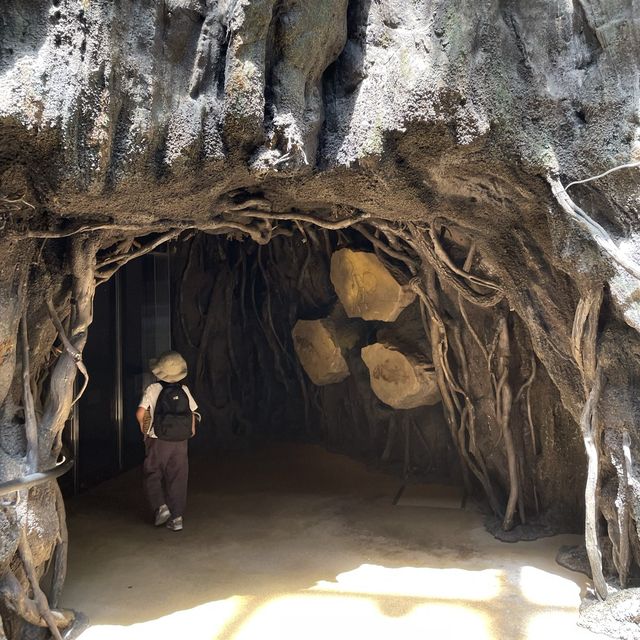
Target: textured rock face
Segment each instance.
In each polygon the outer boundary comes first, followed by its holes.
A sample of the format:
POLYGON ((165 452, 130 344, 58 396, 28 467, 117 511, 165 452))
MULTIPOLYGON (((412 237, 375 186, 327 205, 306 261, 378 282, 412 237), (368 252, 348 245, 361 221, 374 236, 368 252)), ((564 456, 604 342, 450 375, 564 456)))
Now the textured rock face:
POLYGON ((435 404, 441 401, 433 366, 429 367, 424 363, 385 344, 375 343, 362 349, 361 354, 363 359, 369 370, 372 389, 378 398, 389 406, 398 409, 411 409, 422 406, 435 404))
POLYGON ((415 293, 398 283, 375 254, 347 249, 334 252, 331 258, 331 279, 339 299, 349 317, 392 322, 396 320, 400 314, 415 298, 415 293))
MULTIPOLYGON (((0 15, 0 252, 4 266, 0 271, 0 332, 2 436, 0 479, 23 472, 23 428, 18 342, 20 316, 29 315, 33 377, 45 381, 53 337, 50 323, 42 309, 43 294, 52 291, 60 308, 69 304, 69 273, 79 280, 66 235, 91 231, 93 258, 146 233, 222 226, 225 232, 239 234, 244 215, 255 214, 248 234, 260 243, 282 230, 282 217, 316 216, 338 232, 343 221, 356 218, 374 248, 384 239, 395 258, 418 238, 426 260, 399 264, 429 283, 429 299, 441 301, 440 317, 431 309, 431 347, 462 381, 480 380, 484 388, 470 396, 480 426, 468 433, 469 467, 488 493, 493 485, 507 486, 504 457, 490 443, 509 442, 509 411, 519 410, 526 458, 534 473, 524 502, 545 508, 568 491, 559 467, 578 485, 584 471, 578 425, 596 376, 586 363, 597 363, 603 382, 597 407, 602 420, 602 451, 594 473, 607 488, 602 509, 613 541, 628 521, 631 549, 615 551, 640 563, 637 525, 640 518, 640 487, 635 477, 640 452, 639 411, 640 348, 638 317, 639 278, 633 273, 640 233, 640 181, 636 170, 623 170, 564 191, 560 186, 640 158, 640 115, 637 86, 640 52, 640 19, 636 0, 492 1, 455 0, 234 0, 95 0, 7 0, 0 15), (488 282, 496 284, 505 301, 464 315, 459 279, 471 282, 465 293, 478 301, 488 282), (510 353, 509 337, 515 333, 532 353, 510 353), (513 371, 526 380, 511 394, 513 371), (558 405, 547 401, 552 383, 559 393, 558 405), (583 339, 587 327, 595 327, 593 345, 583 339), (492 385, 486 371, 504 374, 492 385), (604 289, 603 308, 592 303, 604 289), (390 223, 399 235, 384 235, 390 223)), ((12 550, 0 557, 0 573, 9 563, 12 550)), ((52 546, 57 535, 50 530, 42 545, 52 546)), ((449 412, 471 415, 462 404, 449 412)))

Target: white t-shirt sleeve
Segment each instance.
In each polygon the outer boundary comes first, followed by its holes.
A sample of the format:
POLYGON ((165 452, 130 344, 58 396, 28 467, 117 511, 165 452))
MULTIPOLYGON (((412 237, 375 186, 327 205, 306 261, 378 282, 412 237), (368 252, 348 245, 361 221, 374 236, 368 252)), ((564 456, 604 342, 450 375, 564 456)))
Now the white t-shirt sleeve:
POLYGON ((141 408, 148 409, 152 406, 151 389, 151 385, 149 385, 143 393, 142 397, 139 402, 139 407, 141 408))
POLYGON ((149 409, 153 414, 157 400, 162 389, 161 385, 157 383, 153 383, 148 385, 143 394, 138 406, 145 409, 149 409))
POLYGON ((181 386, 187 395, 191 411, 195 411, 198 409, 198 405, 195 400, 191 394, 190 390, 185 385, 181 386))

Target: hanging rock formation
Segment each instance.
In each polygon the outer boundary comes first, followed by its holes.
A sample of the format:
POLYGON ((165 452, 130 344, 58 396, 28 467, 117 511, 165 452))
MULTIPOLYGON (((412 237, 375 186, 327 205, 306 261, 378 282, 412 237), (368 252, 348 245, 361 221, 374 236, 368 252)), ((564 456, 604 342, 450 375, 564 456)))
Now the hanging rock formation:
POLYGON ((304 369, 313 383, 320 386, 340 382, 350 375, 349 369, 343 354, 335 324, 331 319, 321 319, 319 320, 298 320, 292 331, 294 347, 304 369))
POLYGON ((414 356, 402 353, 391 346, 380 343, 375 343, 362 349, 361 355, 369 371, 372 389, 378 398, 389 406, 398 409, 410 409, 422 406, 435 404, 440 401, 440 395, 433 366, 421 361, 414 356))
POLYGON ((365 320, 395 321, 404 308, 415 299, 415 293, 398 283, 376 255, 372 253, 347 249, 342 249, 333 253, 331 260, 331 280, 338 296, 348 316, 361 318, 365 320))

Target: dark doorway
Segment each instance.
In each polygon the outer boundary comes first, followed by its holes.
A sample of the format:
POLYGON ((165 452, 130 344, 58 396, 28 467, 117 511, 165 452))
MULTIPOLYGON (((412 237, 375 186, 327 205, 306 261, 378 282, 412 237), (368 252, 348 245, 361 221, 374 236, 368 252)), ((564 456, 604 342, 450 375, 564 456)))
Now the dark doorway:
POLYGON ((144 448, 134 416, 142 389, 152 380, 148 370, 148 359, 171 347, 170 283, 169 279, 170 257, 166 246, 129 264, 97 289, 94 301, 94 317, 83 356, 90 375, 90 381, 84 394, 75 407, 66 429, 65 440, 76 461, 74 472, 63 482, 65 493, 78 493, 141 463, 144 456, 144 448))

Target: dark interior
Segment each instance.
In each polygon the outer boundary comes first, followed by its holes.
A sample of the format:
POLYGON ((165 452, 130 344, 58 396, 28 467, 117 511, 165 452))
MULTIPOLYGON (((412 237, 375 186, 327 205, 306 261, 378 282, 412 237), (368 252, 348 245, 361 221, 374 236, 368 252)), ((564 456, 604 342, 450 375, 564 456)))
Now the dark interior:
MULTIPOLYGON (((144 452, 134 414, 142 389, 154 379, 148 368, 149 359, 172 348, 181 352, 189 363, 188 383, 200 405, 203 418, 197 435, 191 444, 193 452, 257 447, 273 441, 320 443, 332 451, 344 453, 407 479, 461 484, 460 470, 440 404, 397 411, 384 404, 372 393, 368 372, 359 355, 360 348, 374 341, 378 332, 392 330, 387 322, 361 322, 358 342, 346 353, 352 375, 336 385, 314 386, 296 356, 291 333, 296 320, 323 318, 336 306, 337 298, 329 277, 329 252, 344 245, 371 251, 371 246, 363 237, 326 234, 277 238, 268 246, 200 234, 163 246, 122 268, 117 275, 96 290, 94 319, 84 357, 92 379, 66 429, 67 445, 75 451, 77 463, 74 473, 65 479, 65 491, 82 491, 141 463, 144 452)), ((429 346, 420 319, 417 303, 405 308, 396 324, 403 329, 399 338, 427 354, 429 346)))
MULTIPOLYGON (((78 461, 74 475, 66 478, 65 490, 80 492, 141 463, 145 454, 134 414, 143 387, 153 380, 148 367, 149 359, 170 348, 180 351, 189 364, 188 382, 204 417, 191 447, 192 455, 258 447, 271 442, 320 443, 330 451, 342 453, 398 476, 404 482, 435 482, 468 487, 466 491, 483 502, 486 496, 476 477, 464 478, 441 403, 409 409, 392 409, 372 392, 370 374, 360 354, 362 347, 383 339, 430 361, 431 347, 417 301, 406 307, 395 322, 352 320, 358 337, 343 350, 351 375, 336 384, 316 385, 310 380, 295 351, 291 332, 299 319, 312 320, 343 313, 330 278, 331 254, 344 247, 374 253, 377 249, 371 238, 351 230, 334 232, 306 227, 305 232, 276 236, 269 244, 192 232, 126 265, 110 280, 97 288, 94 319, 84 356, 92 379, 67 427, 66 438, 78 461)), ((511 383, 517 396, 512 418, 519 425, 516 434, 527 509, 562 529, 576 530, 582 517, 579 502, 570 498, 581 493, 582 471, 565 463, 570 455, 580 454, 581 443, 569 428, 571 424, 543 367, 538 363, 532 394, 552 401, 527 404, 521 396, 531 372, 526 331, 515 314, 509 320, 509 331, 515 336, 511 383), (525 469, 535 454, 538 471, 536 477, 525 477, 525 469), (531 445, 529 419, 541 430, 531 445), (544 447, 545 437, 554 437, 555 447, 544 447), (553 468, 554 475, 545 476, 545 470, 553 468)), ((506 500, 507 473, 500 433, 493 426, 492 384, 481 357, 473 357, 473 341, 467 333, 465 347, 469 355, 466 374, 478 394, 476 418, 487 430, 465 446, 484 448, 487 473, 500 501, 506 500)), ((470 320, 488 337, 496 326, 490 311, 472 310, 470 320)), ((410 278, 403 263, 386 256, 385 265, 401 283, 410 278)))

